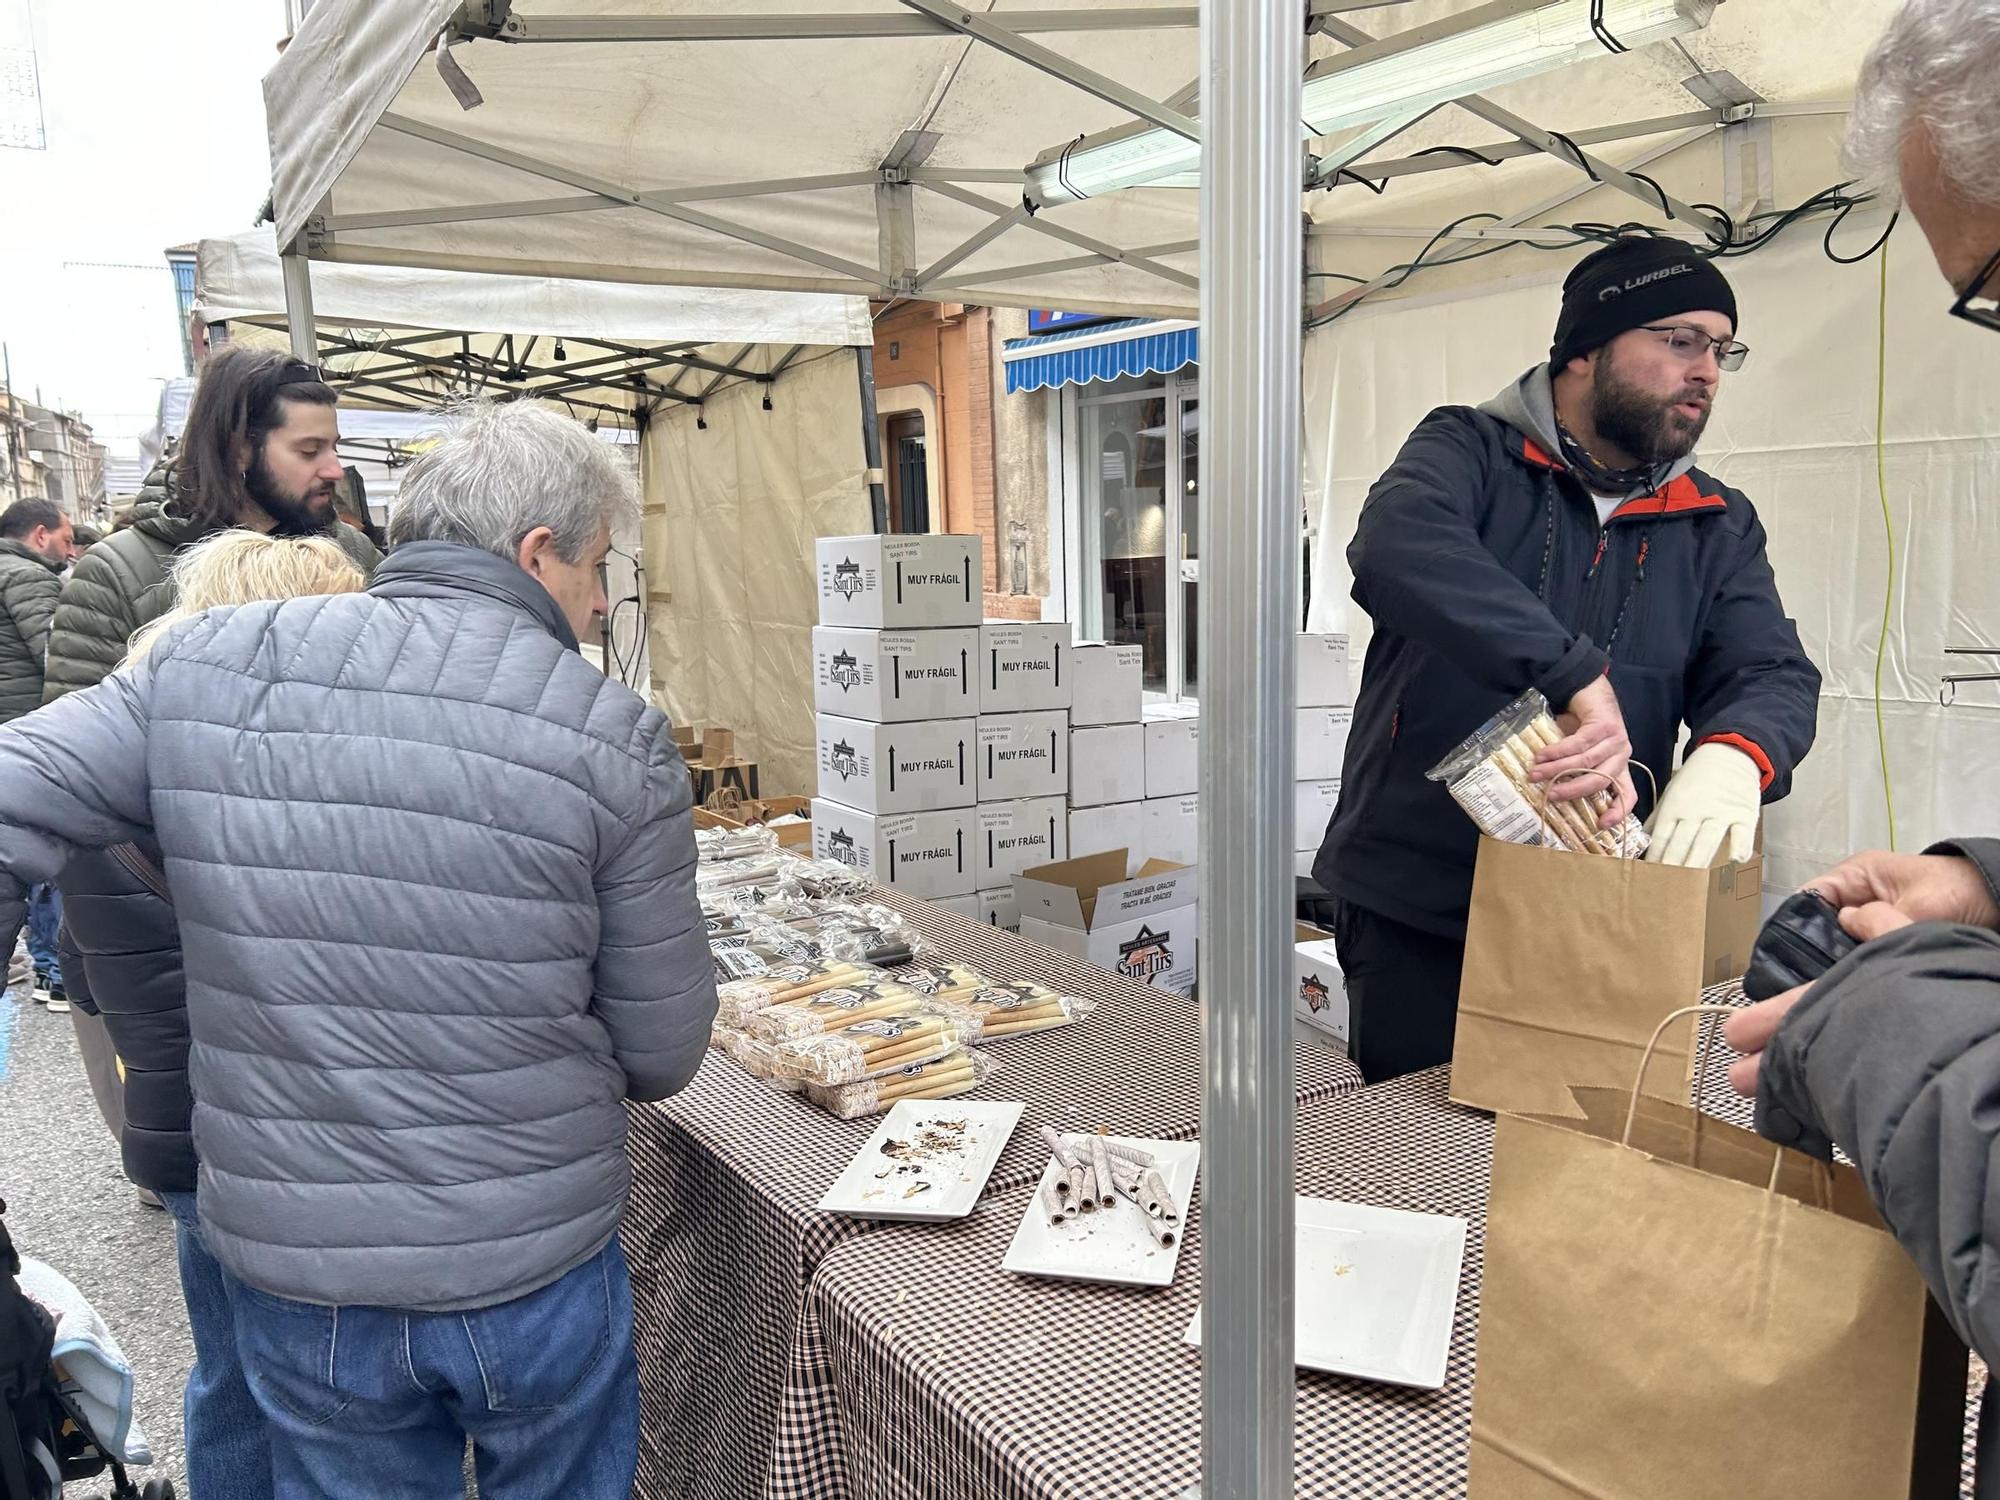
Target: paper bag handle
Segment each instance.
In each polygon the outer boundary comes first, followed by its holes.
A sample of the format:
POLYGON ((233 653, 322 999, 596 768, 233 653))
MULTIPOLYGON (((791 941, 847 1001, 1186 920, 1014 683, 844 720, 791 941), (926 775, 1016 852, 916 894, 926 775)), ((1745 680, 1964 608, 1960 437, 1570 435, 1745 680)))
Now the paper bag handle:
MULTIPOLYGON (((1644 1078, 1660 1039, 1672 1024, 1684 1017, 1694 1017, 1706 1014, 1725 1016, 1736 1014, 1736 1007, 1717 1004, 1698 1004, 1674 1010, 1661 1020, 1644 1049, 1629 1099, 1627 1117, 1621 1139, 1621 1146, 1629 1147, 1636 1120, 1644 1078)), ((1775 1192, 1781 1176, 1783 1161, 1783 1147, 1775 1147, 1772 1174, 1767 1184, 1767 1192, 1775 1192)), ((1698 1066, 1696 1071, 1694 1104, 1698 1129, 1704 1070, 1698 1066)))

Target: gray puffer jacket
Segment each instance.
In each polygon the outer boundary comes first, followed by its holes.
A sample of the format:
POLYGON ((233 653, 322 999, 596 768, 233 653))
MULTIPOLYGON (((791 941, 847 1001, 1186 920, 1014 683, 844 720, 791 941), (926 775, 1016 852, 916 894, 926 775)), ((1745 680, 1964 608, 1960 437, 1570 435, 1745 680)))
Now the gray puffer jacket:
POLYGON ((51 622, 62 585, 62 569, 15 538, 0 539, 0 723, 9 722, 37 708, 42 703, 45 659, 49 643, 51 622))
POLYGON ((629 1185, 623 1099, 657 1100, 684 1085, 703 1057, 717 999, 695 891, 689 783, 663 716, 586 664, 551 596, 510 562, 452 543, 414 543, 383 565, 368 593, 212 611, 177 629, 141 662, 54 703, 0 738, 0 927, 19 916, 21 885, 51 878, 76 853, 155 829, 177 905, 185 956, 201 1216, 210 1248, 250 1285, 290 1299, 439 1311, 487 1306, 537 1290, 595 1254, 615 1234, 629 1185))

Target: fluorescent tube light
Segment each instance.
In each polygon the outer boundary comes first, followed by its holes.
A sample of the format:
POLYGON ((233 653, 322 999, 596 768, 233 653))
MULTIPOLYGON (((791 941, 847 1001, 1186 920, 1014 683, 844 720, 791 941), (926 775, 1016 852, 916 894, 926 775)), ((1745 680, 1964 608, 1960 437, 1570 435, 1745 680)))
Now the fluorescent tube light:
MULTIPOLYGON (((1605 54, 1613 42, 1630 50, 1706 27, 1719 0, 1601 0, 1602 38, 1592 27, 1593 0, 1494 0, 1467 12, 1378 41, 1316 66, 1305 77, 1302 112, 1311 135, 1318 136, 1439 104, 1605 54)), ((1072 201, 1130 187, 1191 185, 1199 180, 1200 147, 1158 126, 1134 125, 1047 152, 1025 171, 1027 196, 1035 205, 1072 201)))

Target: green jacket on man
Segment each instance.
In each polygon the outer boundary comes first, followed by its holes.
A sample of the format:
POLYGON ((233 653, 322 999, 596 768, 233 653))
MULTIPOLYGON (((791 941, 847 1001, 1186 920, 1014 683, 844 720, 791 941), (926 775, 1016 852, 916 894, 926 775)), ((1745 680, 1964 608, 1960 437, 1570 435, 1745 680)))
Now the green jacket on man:
MULTIPOLYGON (((169 570, 178 553, 215 530, 175 514, 176 493, 170 460, 155 466, 133 507, 133 523, 90 548, 78 561, 62 590, 48 643, 46 678, 40 702, 52 702, 66 693, 97 684, 124 660, 132 634, 173 607, 173 589, 169 570)), ((372 574, 383 554, 355 528, 335 521, 326 532, 366 574, 372 574)))
POLYGON ((7 723, 39 707, 43 700, 44 661, 50 638, 51 622, 61 588, 62 565, 51 561, 16 539, 0 539, 0 723, 7 723))

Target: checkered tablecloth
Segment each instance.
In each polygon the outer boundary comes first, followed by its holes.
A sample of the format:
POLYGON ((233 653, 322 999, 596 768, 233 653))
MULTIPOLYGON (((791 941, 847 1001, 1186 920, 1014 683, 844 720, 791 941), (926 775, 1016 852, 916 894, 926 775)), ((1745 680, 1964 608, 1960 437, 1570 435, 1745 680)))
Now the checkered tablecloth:
MULTIPOLYGON (((839 1122, 799 1097, 769 1090, 721 1056, 711 1056, 689 1087, 666 1103, 631 1110, 630 1149, 635 1182, 623 1234, 633 1275, 643 1407, 638 1495, 706 1500, 824 1494, 812 1455, 821 1433, 835 1422, 834 1393, 815 1323, 801 1312, 815 1270, 833 1246, 880 1225, 822 1214, 814 1206, 878 1122, 839 1122)), ((1132 983, 1001 931, 883 889, 872 897, 903 912, 941 954, 997 979, 1027 980, 1097 1000, 1098 1010, 1083 1024, 1005 1040, 990 1048, 1002 1067, 973 1097, 1024 1100, 1029 1106, 988 1183, 994 1196, 1036 1181, 1048 1157, 1038 1138, 1040 1125, 1184 1138, 1198 1131, 1203 1087, 1198 1013, 1193 1001, 1132 983)), ((1304 1043, 1295 1051, 1296 1091, 1302 1101, 1324 1100, 1360 1087, 1359 1074, 1344 1057, 1304 1043)))
MULTIPOLYGON (((824 1260, 809 1299, 808 1321, 826 1344, 839 1397, 837 1421, 800 1452, 812 1479, 795 1493, 860 1500, 1074 1500, 1078 1497, 1178 1500, 1200 1476, 1199 1360, 1181 1339, 1199 1299, 1200 1211, 1193 1213, 1175 1283, 1158 1291, 1017 1278, 998 1269, 1033 1191, 1023 1188, 986 1203, 968 1220, 948 1227, 902 1228, 842 1245, 824 1260)), ((1444 1388, 1425 1393, 1300 1370, 1295 1435, 1295 1493, 1301 1496, 1414 1500, 1465 1494, 1492 1137, 1491 1118, 1449 1104, 1442 1069, 1301 1109, 1297 1132, 1297 1182, 1300 1193, 1466 1217, 1470 1227, 1444 1388)), ((1964 1495, 1970 1497, 1975 1405, 1966 1428, 1964 1495)))

